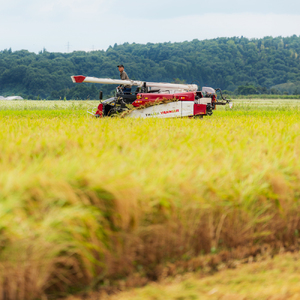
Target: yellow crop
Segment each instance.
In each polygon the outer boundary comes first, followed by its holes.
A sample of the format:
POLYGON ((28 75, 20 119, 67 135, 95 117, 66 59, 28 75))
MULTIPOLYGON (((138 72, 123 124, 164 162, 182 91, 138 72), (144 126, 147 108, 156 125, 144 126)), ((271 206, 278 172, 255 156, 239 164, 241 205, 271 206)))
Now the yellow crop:
POLYGON ((205 119, 93 119, 86 114, 86 107, 93 106, 93 102, 75 102, 17 101, 0 103, 0 291, 0 299, 37 299, 48 293, 66 292, 71 288, 93 287, 107 280, 117 280, 138 271, 143 276, 155 278, 158 265, 179 259, 190 259, 202 254, 231 249, 244 245, 267 244, 274 246, 295 244, 298 238, 300 217, 300 121, 299 102, 284 102, 259 106, 244 102, 236 103, 233 110, 224 109, 205 119))

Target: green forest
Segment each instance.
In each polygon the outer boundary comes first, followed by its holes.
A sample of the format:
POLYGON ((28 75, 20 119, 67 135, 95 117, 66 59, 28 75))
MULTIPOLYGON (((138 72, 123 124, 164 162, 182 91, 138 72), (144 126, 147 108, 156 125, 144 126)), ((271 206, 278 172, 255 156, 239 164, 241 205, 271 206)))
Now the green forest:
POLYGON ((201 41, 197 40, 175 43, 124 44, 111 46, 105 51, 75 51, 71 53, 52 53, 44 49, 38 54, 30 52, 26 50, 14 51, 7 49, 0 51, 0 95, 4 96, 19 95, 26 99, 96 99, 101 89, 106 97, 114 92, 115 87, 111 85, 75 84, 71 81, 70 75, 81 75, 106 78, 119 78, 119 73, 116 66, 121 63, 125 65, 125 69, 131 79, 160 82, 176 82, 197 83, 199 87, 208 86, 225 90, 232 95, 265 94, 300 95, 300 37, 295 35, 290 37, 267 37, 260 39, 250 39, 242 37, 220 38, 201 41))

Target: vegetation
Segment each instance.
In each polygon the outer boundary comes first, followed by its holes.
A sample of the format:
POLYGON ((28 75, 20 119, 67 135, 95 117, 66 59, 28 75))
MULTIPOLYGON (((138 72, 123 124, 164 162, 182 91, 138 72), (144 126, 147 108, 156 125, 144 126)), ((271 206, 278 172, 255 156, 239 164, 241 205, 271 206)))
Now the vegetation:
MULTIPOLYGON (((262 261, 236 266, 232 269, 225 269, 214 275, 203 276, 203 274, 187 274, 175 277, 174 279, 166 278, 160 284, 153 283, 144 288, 136 289, 127 292, 119 293, 115 296, 105 297, 105 293, 102 294, 102 299, 111 300, 166 300, 190 299, 197 300, 217 300, 221 299, 236 300, 278 300, 299 299, 300 295, 300 288, 298 283, 300 279, 298 262, 299 260, 299 253, 295 254, 288 253, 279 255, 272 259, 270 257, 262 261)), ((94 295, 92 293, 89 298, 91 300, 99 299, 99 293, 94 295)), ((81 297, 69 297, 68 300, 77 300, 82 299, 81 297)))
POLYGON ((0 147, 0 275, 1 299, 41 299, 46 295, 55 297, 84 290, 103 289, 119 289, 129 286, 138 286, 165 276, 188 271, 217 270, 220 263, 229 264, 232 260, 256 257, 266 246, 272 255, 281 249, 288 249, 297 245, 300 227, 299 184, 300 174, 299 101, 264 101, 262 105, 252 101, 235 101, 234 109, 225 108, 204 119, 94 119, 87 116, 86 109, 94 102, 52 101, 16 101, 0 103, 1 142, 0 147))
MULTIPOLYGON (((4 95, 19 94, 28 99, 98 99, 98 86, 83 84, 73 85, 69 76, 81 74, 98 77, 118 78, 118 71, 116 67, 121 61, 125 66, 130 78, 148 81, 177 82, 185 81, 203 86, 219 87, 237 94, 299 94, 300 70, 300 38, 295 35, 291 37, 266 37, 262 39, 249 39, 241 37, 223 38, 202 41, 194 40, 190 42, 154 44, 149 43, 145 45, 127 43, 110 47, 105 51, 96 51, 88 52, 78 51, 71 53, 51 53, 44 50, 37 54, 29 52, 25 50, 12 52, 11 49, 0 51, 0 94, 4 95)), ((105 85, 101 88, 107 96, 114 90, 113 86, 105 85)))
POLYGON ((296 82, 291 82, 280 84, 277 85, 273 87, 274 91, 280 91, 282 93, 288 94, 299 95, 300 87, 300 82, 298 81, 296 82))
POLYGON ((232 99, 270 99, 270 100, 273 99, 273 100, 277 99, 279 100, 288 99, 292 100, 293 99, 300 99, 300 95, 277 95, 263 94, 257 95, 259 94, 249 95, 234 95, 230 94, 226 93, 228 94, 224 94, 227 98, 232 99))

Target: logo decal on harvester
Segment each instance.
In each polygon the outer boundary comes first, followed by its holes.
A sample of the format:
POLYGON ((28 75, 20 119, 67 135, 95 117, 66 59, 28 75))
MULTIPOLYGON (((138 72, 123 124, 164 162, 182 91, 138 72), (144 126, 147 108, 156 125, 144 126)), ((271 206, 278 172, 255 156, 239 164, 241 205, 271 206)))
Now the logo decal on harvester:
POLYGON ((166 114, 179 112, 179 109, 174 110, 176 109, 172 110, 159 112, 161 113, 159 114, 166 114))
POLYGON ((156 112, 149 114, 145 114, 147 118, 148 117, 159 115, 159 113, 157 112, 156 112))
POLYGON ((179 112, 179 109, 175 109, 173 110, 158 112, 154 112, 150 114, 146 114, 145 113, 146 117, 156 116, 162 114, 166 114, 175 113, 179 112))

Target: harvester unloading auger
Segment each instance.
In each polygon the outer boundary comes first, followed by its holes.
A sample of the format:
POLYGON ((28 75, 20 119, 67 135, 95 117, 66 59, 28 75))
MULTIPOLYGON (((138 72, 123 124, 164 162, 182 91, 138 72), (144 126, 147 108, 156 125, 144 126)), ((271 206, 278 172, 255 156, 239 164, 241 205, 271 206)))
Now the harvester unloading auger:
POLYGON ((220 89, 215 89, 208 87, 203 87, 202 91, 198 91, 198 86, 194 84, 159 83, 139 81, 89 77, 80 76, 71 76, 74 83, 83 83, 81 82, 93 83, 123 85, 137 86, 135 92, 128 93, 124 93, 122 89, 118 87, 115 97, 102 101, 102 92, 100 92, 100 105, 92 112, 88 112, 97 117, 103 117, 119 115, 126 117, 144 118, 153 117, 163 118, 180 117, 202 117, 206 115, 212 115, 213 111, 217 105, 225 105, 230 103, 230 100, 224 98, 220 89), (216 91, 220 91, 222 100, 218 100, 216 91))

